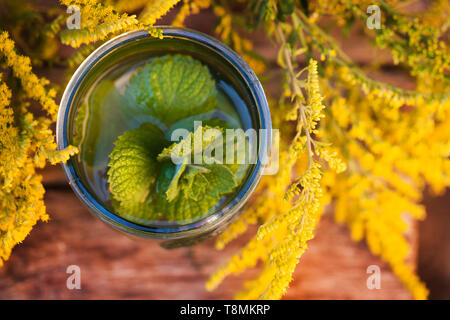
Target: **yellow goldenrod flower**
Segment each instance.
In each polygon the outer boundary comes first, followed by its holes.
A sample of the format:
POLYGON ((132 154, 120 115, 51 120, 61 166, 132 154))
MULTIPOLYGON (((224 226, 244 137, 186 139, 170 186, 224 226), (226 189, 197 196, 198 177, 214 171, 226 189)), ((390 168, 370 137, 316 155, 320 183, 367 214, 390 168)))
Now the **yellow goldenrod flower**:
POLYGON ((49 81, 39 78, 31 72, 31 67, 29 59, 16 54, 13 41, 9 39, 9 35, 5 32, 0 35, 0 59, 5 58, 6 66, 10 67, 14 76, 20 79, 24 93, 23 98, 29 98, 37 100, 49 114, 50 118, 41 117, 37 118, 28 110, 28 103, 23 102, 15 107, 11 105, 11 92, 0 75, 0 216, 0 265, 8 259, 14 246, 24 240, 38 220, 47 221, 48 217, 43 200, 44 190, 41 181, 42 177, 34 169, 44 167, 47 160, 53 163, 65 161, 72 155, 77 152, 77 148, 70 146, 63 150, 58 150, 50 126, 55 120, 58 107, 53 99, 55 93, 51 91, 45 91, 45 86, 49 81))

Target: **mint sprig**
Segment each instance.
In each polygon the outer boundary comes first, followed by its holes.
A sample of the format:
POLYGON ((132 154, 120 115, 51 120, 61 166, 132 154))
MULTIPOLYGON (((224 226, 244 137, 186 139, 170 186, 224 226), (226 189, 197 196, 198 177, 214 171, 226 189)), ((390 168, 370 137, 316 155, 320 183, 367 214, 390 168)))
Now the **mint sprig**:
POLYGON ((110 156, 108 179, 112 205, 116 213, 128 220, 143 224, 147 224, 155 220, 180 221, 191 220, 207 214, 218 206, 222 197, 235 189, 242 177, 238 170, 241 166, 223 164, 221 159, 216 159, 214 151, 217 146, 223 148, 226 142, 222 135, 228 126, 227 116, 214 109, 217 103, 215 83, 207 67, 191 57, 182 55, 166 55, 152 60, 134 75, 125 91, 125 100, 131 105, 130 110, 139 117, 153 117, 165 125, 153 122, 145 124, 136 129, 127 131, 119 137, 110 156), (180 128, 186 129, 191 132, 180 141, 171 144, 166 140, 174 130, 180 128), (194 120, 206 120, 210 126, 194 128, 194 120), (194 165, 193 160, 198 160, 198 154, 202 162, 194 165), (216 133, 211 136, 206 133, 216 133))
MULTIPOLYGON (((187 157, 177 164, 173 163, 170 155, 181 146, 193 143, 195 133, 191 133, 184 139, 163 149, 159 154, 155 151, 167 145, 162 137, 162 133, 155 125, 147 124, 137 129, 131 130, 120 136, 112 153, 109 166, 108 177, 113 206, 119 214, 133 221, 141 223, 156 220, 165 219, 170 221, 187 220, 196 218, 207 213, 214 208, 222 196, 231 192, 236 188, 237 184, 234 173, 229 166, 211 161, 207 164, 192 164, 187 161, 187 157)), ((216 138, 202 139, 203 150, 217 143, 216 138)), ((205 130, 202 126, 196 130, 205 130)))

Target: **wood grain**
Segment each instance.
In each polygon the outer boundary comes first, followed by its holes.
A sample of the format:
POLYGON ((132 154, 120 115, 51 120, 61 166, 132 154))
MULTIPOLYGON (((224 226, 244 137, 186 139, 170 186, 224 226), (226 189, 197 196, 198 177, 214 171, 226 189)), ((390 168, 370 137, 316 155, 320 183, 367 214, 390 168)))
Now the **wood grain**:
MULTIPOLYGON (((47 223, 39 223, 26 240, 15 248, 11 258, 0 271, 0 299, 223 299, 232 298, 234 292, 240 288, 243 280, 252 278, 257 274, 258 268, 247 271, 241 275, 228 278, 217 290, 208 293, 204 288, 204 283, 208 276, 247 240, 250 234, 234 242, 223 252, 215 250, 212 240, 194 247, 166 250, 160 247, 157 242, 135 239, 112 229, 90 213, 68 188, 52 188, 46 192, 46 201, 51 220, 47 223), (78 265, 81 269, 81 290, 68 290, 66 286, 66 270, 69 265, 78 265)), ((408 299, 411 297, 390 270, 380 259, 371 255, 365 245, 352 242, 346 229, 335 224, 329 215, 325 215, 319 226, 316 239, 310 241, 310 248, 305 254, 297 268, 293 281, 285 299, 408 299), (366 286, 366 268, 372 264, 380 266, 382 273, 381 290, 369 290, 366 286)))

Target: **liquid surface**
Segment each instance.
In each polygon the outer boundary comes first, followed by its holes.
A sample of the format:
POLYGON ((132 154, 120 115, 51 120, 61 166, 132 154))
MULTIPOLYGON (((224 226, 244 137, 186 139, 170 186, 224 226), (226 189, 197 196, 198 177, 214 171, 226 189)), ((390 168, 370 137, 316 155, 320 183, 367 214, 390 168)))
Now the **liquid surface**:
MULTIPOLYGON (((166 123, 155 116, 141 111, 137 108, 134 100, 127 95, 127 89, 136 73, 150 63, 154 58, 138 63, 129 63, 116 68, 104 74, 89 90, 79 106, 75 116, 75 127, 71 143, 79 147, 80 151, 77 156, 75 166, 85 185, 99 202, 109 210, 118 213, 111 195, 108 174, 111 153, 119 136, 130 130, 139 128, 146 123, 150 123, 159 127, 164 134, 170 146, 171 142, 171 133, 178 128, 183 128, 192 131, 194 121, 214 121, 218 120, 228 128, 240 128, 245 129, 251 127, 251 121, 246 102, 226 76, 211 66, 206 66, 215 82, 216 98, 217 102, 213 109, 190 116, 177 121, 166 123)), ((233 197, 235 193, 239 191, 239 186, 230 193, 225 195, 201 215, 195 217, 195 221, 212 214, 233 197)), ((237 171, 236 176, 239 183, 244 182, 250 166, 242 164, 237 171)), ((140 224, 148 225, 165 223, 167 219, 161 218, 161 221, 156 222, 152 219, 138 220, 140 224)), ((189 223, 194 221, 167 221, 169 224, 173 223, 178 224, 189 223)), ((155 139, 149 135, 148 139, 155 139)))

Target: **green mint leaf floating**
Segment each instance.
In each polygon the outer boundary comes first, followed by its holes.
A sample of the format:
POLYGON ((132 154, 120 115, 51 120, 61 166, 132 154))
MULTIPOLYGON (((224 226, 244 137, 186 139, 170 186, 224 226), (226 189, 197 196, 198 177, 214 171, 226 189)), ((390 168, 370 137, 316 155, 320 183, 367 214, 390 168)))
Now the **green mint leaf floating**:
POLYGON ((183 163, 176 165, 172 164, 169 160, 163 164, 160 175, 157 182, 157 192, 165 194, 165 198, 169 203, 176 198, 180 194, 187 198, 195 200, 200 200, 205 194, 215 199, 219 199, 221 195, 230 192, 236 185, 235 179, 233 173, 230 168, 222 164, 198 165, 194 165, 183 163))
POLYGON ((139 70, 131 79, 125 93, 126 96, 140 106, 147 109, 149 114, 158 118, 168 126, 181 119, 212 110, 216 106, 217 100, 217 92, 215 86, 215 82, 206 66, 189 56, 183 55, 167 55, 155 58, 139 70))
POLYGON ((164 215, 158 211, 158 200, 154 193, 150 193, 143 201, 123 201, 121 202, 112 197, 111 200, 112 205, 116 213, 122 217, 130 221, 140 224, 147 224, 153 220, 160 220, 164 218, 164 215))
MULTIPOLYGON (((169 159, 175 160, 177 163, 185 161, 190 158, 190 160, 195 160, 194 158, 196 154, 200 154, 208 153, 216 147, 223 147, 224 140, 223 135, 224 131, 221 127, 199 126, 194 132, 191 132, 178 143, 174 143, 162 151, 158 156, 158 161, 161 161, 169 159)), ((216 162, 212 159, 206 159, 206 163, 216 162)), ((221 158, 219 162, 223 162, 221 158)))
MULTIPOLYGON (((236 186, 236 182, 233 174, 227 166, 218 164, 200 166, 185 164, 184 169, 177 181, 176 185, 170 183, 165 195, 162 195, 159 201, 159 209, 169 221, 180 221, 193 219, 206 214, 216 206, 222 196, 233 191, 236 186), (175 195, 169 199, 170 192, 174 192, 175 195), (170 190, 174 188, 175 192, 170 190)), ((176 165, 166 161, 166 165, 174 167, 173 171, 177 173, 176 165)))
POLYGON ((205 163, 223 163, 226 158, 227 150, 227 145, 233 146, 231 150, 234 154, 234 162, 226 165, 235 175, 236 180, 239 184, 245 177, 250 164, 246 162, 246 157, 248 156, 250 151, 248 143, 240 144, 234 138, 234 136, 228 137, 224 134, 225 130, 218 126, 214 127, 206 126, 199 126, 194 133, 190 133, 183 139, 179 143, 175 143, 163 150, 158 156, 158 160, 162 161, 166 159, 171 159, 177 162, 185 161, 184 159, 189 158, 193 162, 197 154, 201 152, 205 163), (216 130, 217 134, 222 133, 221 139, 217 139, 217 135, 210 135, 209 137, 205 137, 205 133, 210 129, 216 130), (214 149, 221 146, 223 152, 222 157, 211 154, 215 153, 214 149), (202 146, 198 150, 194 150, 195 140, 200 141, 201 138, 203 142, 197 142, 197 145, 202 146))
POLYGON ((193 199, 197 198, 203 194, 210 197, 218 199, 224 194, 231 192, 236 187, 236 183, 233 172, 225 165, 219 164, 213 164, 209 165, 204 165, 200 167, 194 167, 187 172, 182 183, 182 188, 185 196, 193 199))
POLYGON ((108 175, 111 203, 117 214, 131 221, 142 224, 148 224, 155 220, 180 221, 192 220, 209 213, 220 205, 222 197, 235 189, 242 178, 243 166, 223 164, 220 151, 226 143, 224 135, 225 129, 241 127, 234 113, 232 117, 226 112, 216 108, 219 100, 225 109, 228 101, 217 92, 215 82, 206 66, 191 57, 182 55, 167 55, 154 59, 136 72, 132 77, 121 99, 126 103, 120 103, 122 112, 129 126, 136 119, 139 125, 141 121, 150 122, 137 129, 129 130, 119 137, 111 154, 108 175), (167 146, 173 132, 181 127, 189 133, 177 143, 167 146), (196 128, 196 121, 203 120, 205 126, 196 128), (200 165, 190 163, 200 160, 200 165))
POLYGON ((146 201, 157 176, 159 165, 156 158, 160 150, 164 147, 166 143, 163 132, 155 126, 149 123, 143 125, 139 128, 127 131, 117 139, 113 150, 110 155, 110 160, 108 173, 108 180, 111 196, 122 204, 132 204, 142 203, 146 201))
POLYGON ((192 199, 196 201, 201 200, 204 196, 208 187, 208 181, 200 172, 207 173, 210 171, 206 168, 190 167, 189 170, 184 177, 183 190, 185 197, 192 199))
POLYGON ((214 198, 205 196, 198 200, 194 200, 186 197, 182 195, 179 195, 170 202, 166 200, 160 200, 158 205, 158 209, 162 212, 166 220, 171 221, 184 222, 193 220, 206 215, 212 211, 213 211, 219 200, 214 198))
MULTIPOLYGON (((158 156, 158 161, 162 161, 163 165, 157 183, 157 190, 160 197, 159 205, 162 211, 168 220, 186 220, 195 218, 205 214, 215 207, 222 196, 231 192, 236 188, 237 184, 233 173, 228 166, 204 157, 201 164, 191 164, 190 162, 195 142, 201 146, 198 151, 204 151, 211 146, 216 145, 218 140, 216 136, 207 137, 200 135, 211 129, 216 129, 219 134, 223 132, 219 128, 203 127, 198 127, 194 133, 191 133, 178 143, 174 143, 169 147, 164 149, 158 156), (177 164, 172 162, 172 155, 177 160, 177 164)), ((221 139, 218 143, 223 143, 221 139)))
MULTIPOLYGON (((233 173, 228 166, 216 163, 200 165, 188 164, 186 158, 178 164, 171 162, 170 154, 158 157, 158 152, 167 144, 160 129, 151 124, 144 124, 140 128, 127 131, 115 141, 115 147, 111 153, 108 174, 108 179, 113 207, 119 215, 133 222, 144 224, 154 220, 164 219, 169 221, 190 220, 206 214, 216 206, 222 196, 233 191, 237 185, 233 173)), ((166 154, 171 150, 177 150, 176 145, 187 145, 186 141, 192 142, 186 139, 163 150, 159 155, 166 154)), ((216 139, 203 137, 203 149, 214 144, 216 139)), ((189 138, 198 141, 199 137, 195 137, 195 133, 190 133, 189 138)), ((206 127, 199 127, 197 133, 212 128, 206 127)))
POLYGON ((165 199, 170 202, 179 194, 179 181, 181 176, 184 172, 186 168, 186 163, 181 163, 174 166, 171 162, 167 161, 167 162, 163 163, 160 173, 159 178, 157 182, 156 189, 157 192, 165 194, 165 199))

